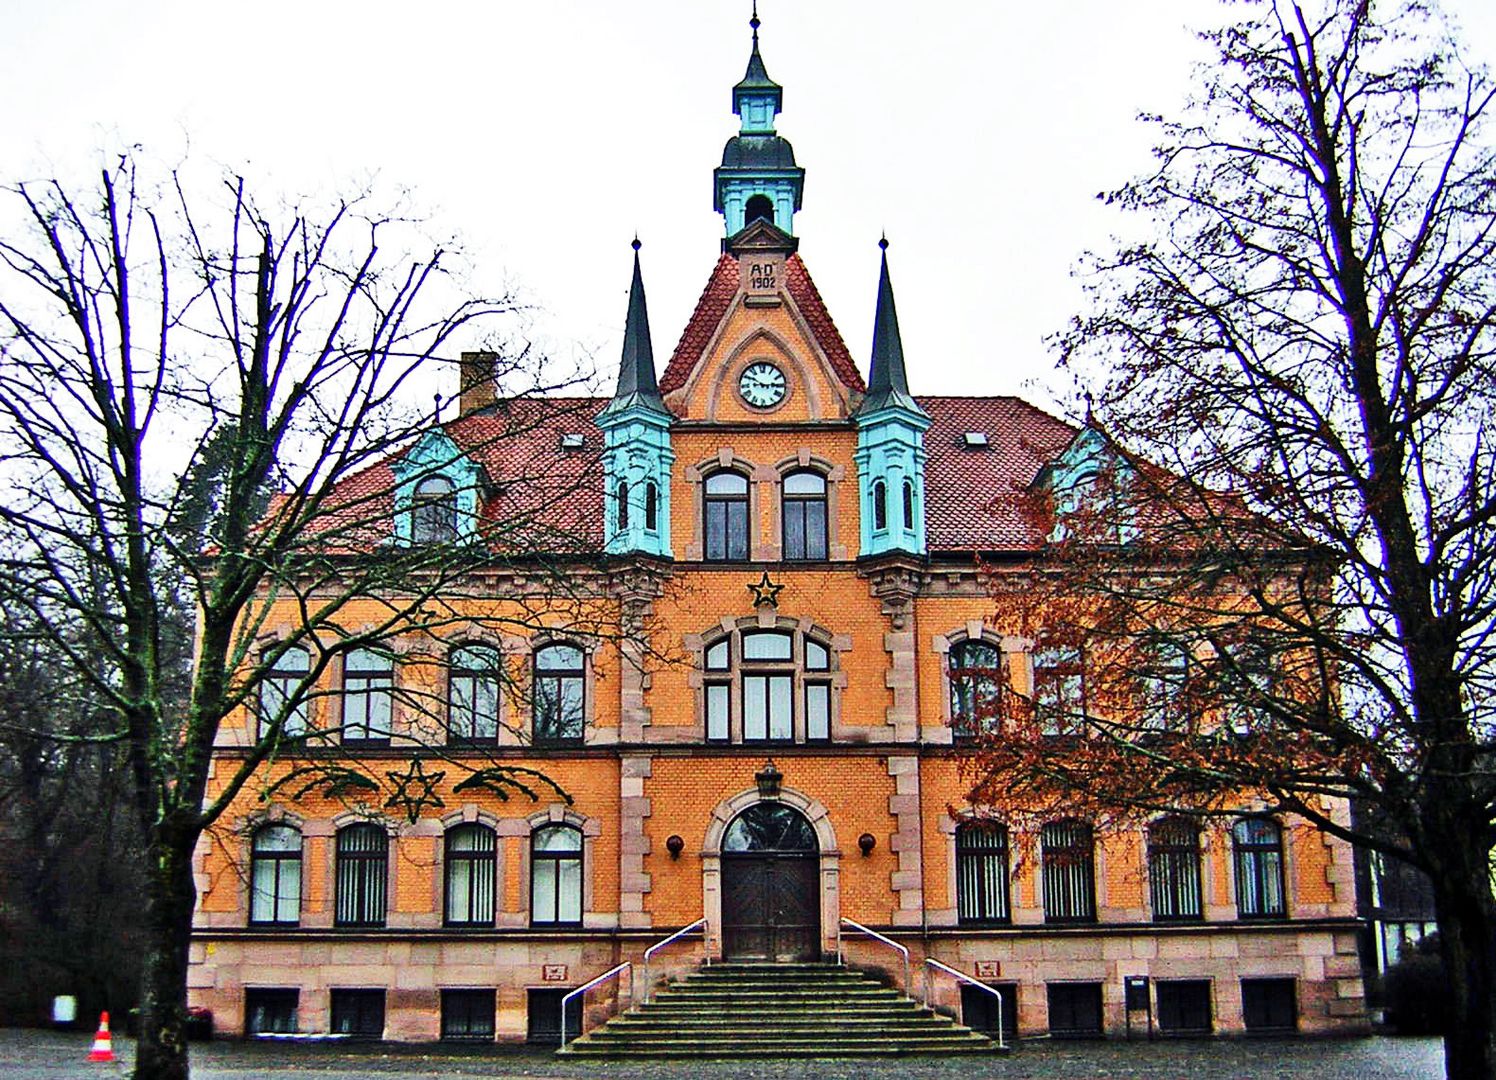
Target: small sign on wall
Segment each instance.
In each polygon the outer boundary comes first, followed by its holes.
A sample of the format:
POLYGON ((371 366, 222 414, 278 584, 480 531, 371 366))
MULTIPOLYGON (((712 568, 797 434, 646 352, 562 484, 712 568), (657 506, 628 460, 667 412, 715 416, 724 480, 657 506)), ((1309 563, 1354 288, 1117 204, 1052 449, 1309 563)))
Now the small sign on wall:
POLYGON ((994 960, 977 961, 975 966, 977 979, 995 979, 1001 977, 1001 962, 994 960))
POLYGON ((542 966, 542 977, 545 982, 565 982, 567 979, 567 973, 568 969, 566 964, 546 964, 542 966))

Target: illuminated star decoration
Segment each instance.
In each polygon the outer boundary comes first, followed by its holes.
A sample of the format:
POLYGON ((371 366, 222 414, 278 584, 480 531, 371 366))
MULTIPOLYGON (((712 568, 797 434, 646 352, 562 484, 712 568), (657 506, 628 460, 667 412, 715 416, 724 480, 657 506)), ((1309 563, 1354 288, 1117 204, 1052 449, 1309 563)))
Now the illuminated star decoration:
POLYGON ((418 757, 412 761, 409 771, 404 773, 387 772, 386 776, 395 784, 395 791, 385 803, 385 807, 402 806, 410 823, 416 823, 424 807, 442 808, 445 804, 435 792, 435 787, 445 776, 444 770, 426 774, 422 759, 418 757))
POLYGON ((767 571, 764 571, 758 583, 749 583, 746 587, 753 595, 753 602, 756 607, 766 605, 777 608, 779 593, 784 589, 784 585, 772 583, 767 571))

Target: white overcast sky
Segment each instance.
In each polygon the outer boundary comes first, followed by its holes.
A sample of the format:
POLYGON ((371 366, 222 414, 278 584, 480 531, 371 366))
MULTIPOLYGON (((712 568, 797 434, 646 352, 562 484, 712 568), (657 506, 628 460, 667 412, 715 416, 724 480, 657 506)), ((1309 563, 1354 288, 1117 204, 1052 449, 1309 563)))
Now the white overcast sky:
MULTIPOLYGON (((261 192, 351 189, 367 174, 409 188, 445 230, 457 230, 485 278, 516 284, 536 310, 534 333, 557 356, 591 355, 611 373, 619 351, 634 231, 640 233, 657 360, 662 369, 718 254, 723 225, 711 205, 711 172, 735 126, 728 88, 741 77, 749 53, 748 0, 426 0, 259 0, 252 4, 181 0, 0 0, 0 177, 86 176, 100 149, 136 142, 171 162, 185 151, 244 170, 261 192)), ((916 393, 1021 393, 1043 402, 1062 390, 1043 342, 1078 306, 1070 271, 1083 248, 1102 244, 1117 222, 1093 197, 1147 166, 1148 135, 1134 115, 1175 110, 1191 85, 1191 64, 1203 55, 1189 28, 1218 16, 1210 0, 1081 0, 894 3, 889 0, 761 0, 762 48, 769 74, 786 88, 779 128, 807 170, 803 211, 795 218, 802 252, 854 356, 865 366, 870 347, 879 234, 886 229, 907 359, 916 393)), ((1496 62, 1496 2, 1447 0, 1472 58, 1496 62)))

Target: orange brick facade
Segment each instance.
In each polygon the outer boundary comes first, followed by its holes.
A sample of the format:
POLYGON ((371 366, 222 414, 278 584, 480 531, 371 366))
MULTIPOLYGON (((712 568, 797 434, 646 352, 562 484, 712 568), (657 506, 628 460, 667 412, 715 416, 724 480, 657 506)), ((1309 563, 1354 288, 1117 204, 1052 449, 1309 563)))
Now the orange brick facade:
MULTIPOLYGON (((1124 977, 1207 982, 1213 1031, 1242 1031, 1242 979, 1291 980, 1300 1031, 1345 1031, 1362 1024, 1349 847, 1305 828, 1285 830, 1286 916, 1272 921, 1239 920, 1230 835, 1207 831, 1200 856, 1203 919, 1165 926, 1151 917, 1145 852, 1139 836, 1109 838, 1095 852, 1096 920, 1082 925, 1047 925, 1037 860, 1012 856, 1010 922, 999 927, 961 925, 954 832, 965 791, 951 737, 948 656, 954 642, 981 637, 1021 661, 1029 643, 1008 634, 969 557, 860 561, 855 432, 846 419, 855 392, 839 382, 785 305, 764 315, 737 306, 702 359, 699 375, 669 399, 679 418, 671 492, 673 560, 647 614, 657 657, 635 672, 605 636, 586 654, 586 739, 580 747, 545 750, 529 747, 528 638, 500 636, 516 686, 500 701, 501 745, 478 755, 444 747, 434 756, 420 710, 395 710, 393 746, 361 764, 376 778, 420 751, 446 776, 434 788, 444 807, 427 809, 416 823, 349 799, 261 797, 287 765, 268 767, 201 851, 192 1001, 213 1008, 221 1030, 240 1030, 248 988, 294 988, 300 1031, 330 1030, 329 994, 342 987, 384 990, 384 1036, 414 1040, 438 1038, 442 989, 494 989, 496 1038, 523 1039, 531 990, 576 986, 694 920, 708 918, 706 936, 669 949, 655 975, 724 951, 720 826, 757 798, 754 775, 770 756, 784 775, 782 800, 817 822, 820 952, 835 954, 838 920, 848 918, 893 936, 913 950, 1016 990, 1020 1032, 1045 1032, 1052 984, 1099 984, 1106 1032, 1125 1031, 1124 977), (704 736, 703 643, 727 630, 762 627, 812 634, 830 649, 830 742, 811 746, 801 730, 790 743, 709 745, 704 736), (354 930, 334 925, 334 838, 341 825, 373 814, 389 832, 388 897, 384 927, 354 930), (572 822, 584 836, 581 926, 551 929, 531 925, 530 835, 545 822, 572 822), (443 926, 443 833, 460 822, 486 823, 496 833, 494 916, 486 929, 443 926), (266 821, 293 824, 302 837, 300 900, 295 926, 253 927, 249 920, 250 836, 266 821), (749 477, 750 559, 735 565, 702 563, 702 477, 725 465, 749 477), (827 477, 828 559, 804 565, 781 560, 781 477, 804 466, 827 477), (732 390, 743 361, 771 347, 798 351, 787 414, 752 420, 732 390), (543 791, 537 800, 451 790, 481 759, 542 771, 573 798, 570 807, 543 791), (776 606, 756 605, 747 586, 766 570, 781 588, 776 606)), ((442 702, 446 675, 426 645, 397 646, 396 682, 442 702)), ((850 960, 898 973, 887 950, 853 934, 843 942, 850 960)), ((338 672, 311 711, 313 723, 336 723, 338 672)), ((590 617, 617 626, 621 607, 600 585, 590 617)), ((219 740, 227 760, 249 733, 229 726, 219 740)), ((958 1007, 952 984, 936 983, 937 1003, 958 1007)), ((1010 678, 1026 679, 1024 663, 1009 663, 1010 678)), ((589 1006, 600 1014, 611 1005, 607 992, 589 1006)))
MULTIPOLYGON (((513 574, 468 582, 441 634, 414 629, 391 640, 389 746, 343 749, 335 759, 377 782, 380 794, 279 782, 300 762, 294 753, 261 768, 199 850, 190 1002, 213 1009, 219 1031, 354 1032, 417 1042, 454 1034, 515 1041, 536 1035, 539 1005, 627 960, 642 979, 645 950, 676 930, 705 919, 704 933, 667 948, 648 967, 655 981, 708 958, 756 954, 745 929, 746 865, 806 869, 795 917, 811 929, 797 951, 901 973, 891 951, 846 925, 848 919, 897 940, 911 952, 916 992, 926 957, 998 985, 1015 1001, 1019 1034, 1082 1029, 1114 1036, 1147 1024, 1152 1013, 1129 1009, 1125 981, 1145 976, 1160 1024, 1181 994, 1190 1000, 1192 1029, 1234 1034, 1257 1025, 1327 1034, 1364 1028, 1350 847, 1288 820, 1276 849, 1244 852, 1227 826, 1205 830, 1193 854, 1195 909, 1182 918, 1155 909, 1151 857, 1141 834, 1102 837, 1089 858, 1091 910, 1061 910, 1044 877, 1082 879, 1041 865, 1036 844, 1011 836, 1002 868, 957 844, 968 806, 961 764, 972 753, 953 738, 952 655, 977 642, 994 649, 1014 690, 1030 694, 1033 643, 1004 621, 978 569, 981 558, 1020 567, 1037 549, 1015 524, 990 519, 989 503, 1034 476, 1075 437, 1074 429, 1012 398, 902 399, 925 420, 921 503, 904 503, 929 545, 868 553, 862 509, 876 477, 859 475, 860 406, 881 388, 857 372, 788 235, 769 220, 731 237, 655 394, 652 354, 643 330, 644 388, 668 415, 668 558, 622 555, 577 564, 572 601, 525 615, 513 574), (482 747, 450 738, 447 710, 456 699, 447 648, 477 641, 501 656, 503 679, 482 747), (534 657, 553 641, 578 651, 576 737, 556 746, 538 739, 534 657), (745 486, 745 550, 709 562, 707 481, 725 472, 745 486), (824 557, 792 559, 788 478, 808 474, 823 484, 824 557), (804 825, 796 850, 731 848, 756 813, 804 825), (432 783, 413 821, 384 795, 418 758, 432 783), (533 794, 456 787, 491 766, 534 770, 533 794), (754 404, 743 385, 752 366, 765 364, 784 378, 782 398, 754 404), (742 651, 765 630, 789 652, 752 661, 742 651), (384 861, 339 848, 358 831, 384 861), (759 792, 769 758, 783 777, 778 792, 759 792), (485 844, 477 856, 452 845, 456 836, 485 844), (767 573, 773 593, 752 591, 767 573)), ((330 668, 304 710, 310 728, 348 734, 348 678, 340 660, 330 668)), ((220 732, 215 782, 221 785, 255 739, 248 709, 220 732)), ((445 427, 457 447, 494 407, 492 391, 471 395, 471 415, 445 427)), ((595 456, 606 434, 571 405, 566 425, 595 456)), ((281 605, 261 629, 267 644, 295 629, 296 609, 281 605)), ((343 614, 349 631, 380 622, 387 609, 372 600, 343 614)), ((586 998, 590 1015, 607 1014, 628 991, 620 982, 586 998)), ((960 1010, 955 984, 942 976, 931 985, 937 1007, 960 1010)))

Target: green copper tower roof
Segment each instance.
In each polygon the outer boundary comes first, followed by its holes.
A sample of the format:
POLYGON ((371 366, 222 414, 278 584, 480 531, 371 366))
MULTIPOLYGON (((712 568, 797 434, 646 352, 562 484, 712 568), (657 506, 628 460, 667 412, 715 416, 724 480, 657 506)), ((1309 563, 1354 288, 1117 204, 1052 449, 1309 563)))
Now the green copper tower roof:
POLYGON ((910 394, 893 292, 888 267, 887 254, 888 240, 880 239, 881 268, 876 307, 871 366, 867 393, 858 411, 862 415, 884 408, 898 407, 923 415, 923 411, 910 394))
POLYGON ((733 110, 740 118, 740 132, 729 139, 724 149, 721 164, 714 172, 714 208, 724 215, 727 238, 735 235, 755 220, 765 219, 786 233, 793 233, 793 215, 801 206, 805 170, 797 166, 791 144, 775 132, 775 118, 782 106, 782 88, 768 76, 759 47, 758 29, 760 25, 755 8, 750 24, 753 31, 751 53, 744 77, 733 88, 733 110))
POLYGON ((634 260, 623 346, 616 393, 601 415, 607 415, 637 406, 663 413, 667 412, 657 385, 645 295, 639 258, 640 240, 633 240, 634 260))

